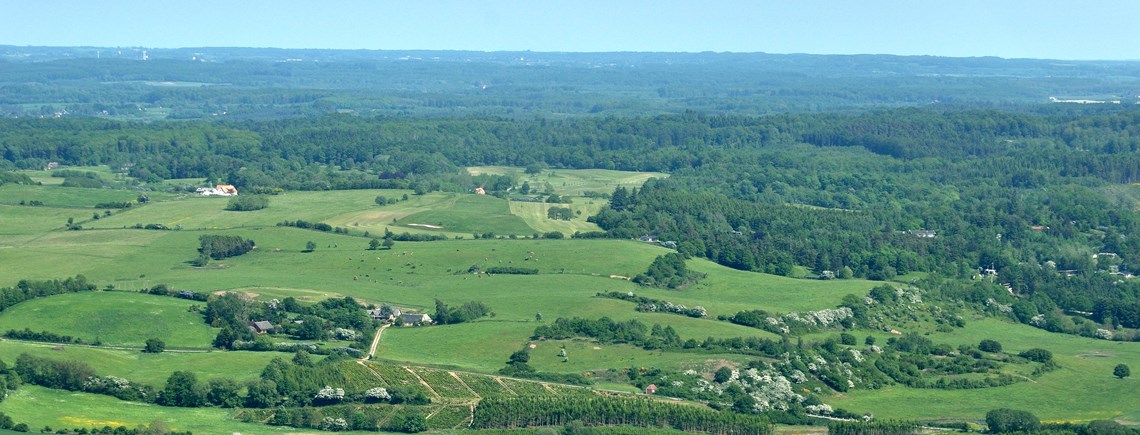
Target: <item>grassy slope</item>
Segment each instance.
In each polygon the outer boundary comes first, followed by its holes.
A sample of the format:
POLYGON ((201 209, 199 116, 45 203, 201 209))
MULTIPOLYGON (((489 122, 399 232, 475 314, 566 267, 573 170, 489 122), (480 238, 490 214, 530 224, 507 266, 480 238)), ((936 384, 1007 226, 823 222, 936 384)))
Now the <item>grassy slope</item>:
POLYGON ((531 227, 541 233, 557 231, 569 236, 576 232, 601 231, 597 225, 586 221, 586 217, 597 214, 605 200, 577 199, 573 204, 552 204, 514 201, 510 201, 510 210, 512 214, 522 219, 531 227), (569 221, 548 219, 548 210, 553 207, 566 207, 575 212, 581 212, 569 221))
POLYGON ((400 225, 407 226, 411 224, 426 224, 438 226, 449 232, 467 233, 491 231, 501 235, 511 234, 528 235, 536 231, 522 219, 511 214, 511 210, 506 200, 485 195, 463 194, 445 194, 446 198, 440 207, 412 214, 398 221, 400 225))
POLYGON ((311 433, 311 430, 302 430, 285 427, 273 427, 240 422, 231 419, 232 410, 217 408, 177 408, 122 401, 106 396, 49 389, 33 386, 24 386, 12 393, 0 404, 0 411, 10 416, 17 422, 26 422, 35 430, 46 425, 55 429, 64 428, 118 426, 136 427, 141 424, 149 424, 156 420, 162 420, 173 430, 210 434, 232 433, 253 434, 297 433, 311 433))
POLYGON ((0 331, 28 328, 34 331, 46 331, 81 338, 89 343, 98 338, 104 345, 142 347, 148 338, 161 338, 168 347, 208 348, 217 331, 204 323, 201 314, 187 311, 191 305, 204 306, 205 303, 136 293, 114 292, 86 292, 48 297, 22 303, 0 313, 0 331))
POLYGON ((944 334, 932 334, 932 340, 954 344, 976 344, 986 338, 998 340, 1008 354, 1036 347, 1049 349, 1062 367, 1032 382, 1022 382, 1007 387, 967 390, 924 390, 895 387, 872 391, 864 390, 852 391, 834 399, 834 405, 854 410, 872 410, 877 416, 885 418, 952 418, 979 419, 989 410, 1003 407, 1030 410, 1045 421, 1120 418, 1135 422, 1140 421, 1140 409, 1134 401, 1140 391, 1140 380, 1134 377, 1121 380, 1112 377, 1112 368, 1118 363, 1129 363, 1133 368, 1140 359, 1140 343, 1112 342, 1051 333, 1023 325, 992 319, 970 321, 965 328, 944 334))
POLYGON ((51 344, 29 343, 0 340, 0 359, 11 365, 21 353, 56 359, 84 361, 100 375, 113 375, 161 388, 172 371, 192 369, 202 379, 217 377, 229 377, 239 381, 254 380, 273 357, 282 356, 287 358, 291 355, 272 352, 166 352, 159 354, 146 354, 139 351, 98 348, 70 345, 59 346, 51 344))

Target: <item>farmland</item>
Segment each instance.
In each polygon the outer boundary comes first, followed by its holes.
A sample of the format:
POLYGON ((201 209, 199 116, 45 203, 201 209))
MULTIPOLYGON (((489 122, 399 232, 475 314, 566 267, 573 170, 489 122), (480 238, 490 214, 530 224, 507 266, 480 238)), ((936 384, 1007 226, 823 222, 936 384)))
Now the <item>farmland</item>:
MULTIPOLYGON (((545 204, 452 192, 433 192, 378 206, 375 197, 402 198, 407 190, 354 190, 323 192, 288 192, 270 197, 267 209, 247 212, 227 211, 227 199, 156 193, 149 202, 94 218, 96 201, 132 201, 135 192, 103 189, 95 199, 69 187, 4 185, 0 191, 0 261, 7 265, 0 273, 5 286, 23 279, 51 279, 80 273, 105 290, 52 296, 21 303, 0 312, 0 331, 25 328, 76 337, 98 346, 45 344, 11 340, 0 342, 0 358, 10 363, 21 354, 86 361, 100 375, 116 375, 159 388, 173 371, 191 369, 204 379, 222 377, 253 383, 272 358, 289 356, 273 352, 209 351, 217 329, 205 324, 195 306, 204 303, 137 292, 159 284, 205 294, 231 290, 264 302, 292 298, 306 304, 347 297, 368 304, 385 304, 430 314, 437 299, 455 305, 479 300, 493 310, 488 317, 461 324, 387 329, 367 370, 352 371, 353 382, 417 390, 433 399, 421 408, 386 408, 379 421, 391 421, 406 411, 424 413, 429 430, 457 430, 472 422, 472 405, 487 397, 592 395, 587 389, 496 375, 516 350, 527 348, 532 368, 543 373, 598 377, 595 387, 630 392, 642 390, 622 381, 621 370, 652 368, 709 375, 720 367, 745 367, 756 358, 747 354, 649 349, 633 343, 601 343, 586 337, 534 340, 535 328, 559 318, 606 318, 671 328, 682 340, 781 339, 778 334, 725 321, 737 312, 760 309, 776 314, 835 308, 848 295, 864 296, 881 282, 860 279, 810 280, 739 271, 702 259, 688 259, 687 266, 707 277, 681 290, 641 286, 629 280, 670 249, 636 240, 540 239, 533 234, 597 230, 583 218, 599 211, 606 200, 575 197, 568 206, 583 213, 566 222, 547 219, 545 204), (256 241, 256 249, 244 255, 193 267, 199 236, 236 235, 256 241), (611 291, 707 309, 705 318, 635 310, 635 303, 595 295, 611 291), (394 243, 391 249, 368 249, 369 240, 386 232, 446 235, 447 241, 394 243), (296 220, 325 223, 345 230, 331 233, 276 224, 296 220), (150 338, 161 338, 172 351, 151 355, 137 351, 150 338), (535 275, 479 273, 493 267, 535 269, 535 275), (44 198, 45 206, 20 206, 17 198, 44 198), (138 229, 135 224, 160 224, 167 229, 138 229), (74 218, 83 229, 67 230, 67 218, 74 218)), ((923 329, 932 341, 956 346, 974 344, 985 338, 999 338, 1011 353, 1042 345, 1053 350, 1060 368, 1029 381, 978 390, 934 390, 892 386, 822 396, 829 404, 855 410, 873 409, 882 418, 976 420, 989 409, 1007 405, 1030 409, 1046 420, 1140 419, 1140 415, 1111 398, 1128 396, 1136 387, 1108 376, 1114 364, 1140 358, 1136 345, 1059 335, 976 315, 962 329, 923 329), (1095 400, 1059 405, 1039 392, 1072 389, 1095 400)), ((277 433, 285 429, 234 420, 267 421, 271 415, 254 410, 168 408, 142 404, 120 413, 118 399, 26 386, 0 404, 0 410, 18 420, 56 427, 145 424, 158 417, 174 428, 211 433, 223 428, 250 433, 277 433)), ((528 178, 533 184, 549 182, 558 194, 575 195, 638 182, 661 174, 559 170, 555 176, 528 178)), ((507 173, 511 168, 471 168, 474 173, 507 173)), ((827 340, 831 333, 801 334, 811 341, 827 340)), ((884 340, 892 336, 881 331, 865 331, 884 340)))

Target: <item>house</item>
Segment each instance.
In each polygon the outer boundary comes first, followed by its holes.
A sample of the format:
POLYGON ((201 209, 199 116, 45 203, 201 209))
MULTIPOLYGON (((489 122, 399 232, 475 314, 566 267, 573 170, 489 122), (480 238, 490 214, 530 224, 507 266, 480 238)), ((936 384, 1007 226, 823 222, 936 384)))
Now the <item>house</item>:
POLYGON ((255 333, 260 334, 264 334, 274 329, 274 326, 270 322, 266 321, 249 321, 249 326, 255 333))
POLYGON ((1038 231, 1043 231, 1048 230, 1051 228, 1050 227, 1042 225, 1033 225, 1035 226, 1030 226, 1031 230, 1038 231))
POLYGON ((400 314, 398 318, 402 321, 403 325, 408 326, 416 325, 431 324, 432 320, 430 316, 426 314, 418 313, 407 313, 403 314, 400 314))
POLYGON ((655 384, 651 384, 647 386, 645 390, 645 394, 650 395, 655 394, 657 388, 655 384))
POLYGON ((382 308, 377 308, 375 309, 367 310, 368 314, 372 319, 385 322, 389 322, 394 321, 395 318, 401 316, 402 312, 399 308, 391 308, 386 314, 382 308))
POLYGON ((485 195, 486 193, 485 189, 482 187, 477 187, 474 189, 474 193, 477 195, 485 195))
POLYGON ((223 184, 219 184, 212 188, 207 187, 203 188, 198 188, 194 191, 198 194, 205 196, 234 196, 238 194, 237 190, 233 185, 223 184))
POLYGON ((932 230, 908 230, 907 233, 913 236, 921 238, 936 238, 936 231, 932 230))

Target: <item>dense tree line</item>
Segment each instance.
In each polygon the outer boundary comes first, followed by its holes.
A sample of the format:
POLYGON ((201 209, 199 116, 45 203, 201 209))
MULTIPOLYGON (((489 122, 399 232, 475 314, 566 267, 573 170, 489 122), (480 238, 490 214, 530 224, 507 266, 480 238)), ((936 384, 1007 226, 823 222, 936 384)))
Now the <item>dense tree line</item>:
POLYGON ((657 257, 651 264, 646 272, 633 277, 634 282, 642 285, 674 289, 680 289, 695 283, 703 278, 705 274, 689 270, 686 265, 684 256, 677 253, 670 253, 657 257))
POLYGON ((200 255, 216 260, 242 255, 254 249, 255 243, 253 240, 245 239, 239 236, 221 235, 204 235, 199 237, 200 245, 198 251, 200 255))
POLYGON ((668 426, 683 431, 695 431, 720 434, 772 434, 772 427, 768 421, 759 417, 711 410, 704 408, 647 400, 604 397, 599 396, 587 398, 486 398, 476 406, 474 420, 471 427, 479 429, 564 425, 576 421, 589 425, 628 425, 650 427, 668 426))

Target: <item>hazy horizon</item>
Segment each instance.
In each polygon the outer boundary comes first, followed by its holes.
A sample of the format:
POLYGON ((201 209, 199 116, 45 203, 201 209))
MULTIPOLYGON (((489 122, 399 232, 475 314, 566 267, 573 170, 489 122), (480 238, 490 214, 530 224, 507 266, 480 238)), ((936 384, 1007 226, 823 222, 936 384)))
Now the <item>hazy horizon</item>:
POLYGON ((745 1, 731 0, 704 4, 678 1, 564 1, 528 2, 519 0, 443 1, 396 3, 355 0, 331 3, 259 0, 235 3, 216 0, 161 5, 139 0, 104 2, 64 0, 11 4, 0 19, 0 45, 66 47, 224 48, 235 47, 296 49, 581 52, 747 53, 844 55, 867 54, 1021 58, 1069 60, 1140 60, 1140 46, 1126 42, 1140 40, 1140 31, 1130 21, 1140 14, 1140 2, 1106 1, 1089 4, 1067 0, 1044 3, 1029 0, 912 2, 897 0, 872 0, 858 4, 817 0, 798 2, 745 1))

